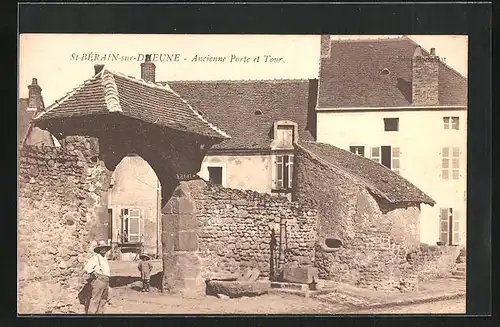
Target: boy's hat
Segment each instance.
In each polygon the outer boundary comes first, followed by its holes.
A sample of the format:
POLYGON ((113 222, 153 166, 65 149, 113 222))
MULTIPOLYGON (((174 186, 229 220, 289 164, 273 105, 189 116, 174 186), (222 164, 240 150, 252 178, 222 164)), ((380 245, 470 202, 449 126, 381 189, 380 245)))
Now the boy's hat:
POLYGON ((142 260, 149 260, 152 258, 146 254, 140 254, 139 258, 142 260))
POLYGON ((106 249, 104 250, 109 251, 111 248, 111 246, 106 243, 108 242, 104 241, 99 241, 97 246, 94 248, 94 252, 99 253, 102 249, 106 249))

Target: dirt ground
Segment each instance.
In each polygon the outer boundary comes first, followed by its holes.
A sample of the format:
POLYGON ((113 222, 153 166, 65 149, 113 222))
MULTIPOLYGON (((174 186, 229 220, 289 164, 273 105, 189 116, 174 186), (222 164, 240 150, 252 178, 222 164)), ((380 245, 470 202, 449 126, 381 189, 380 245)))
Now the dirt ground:
POLYGON ((373 309, 361 310, 357 310, 352 314, 465 314, 466 310, 466 300, 464 296, 460 298, 426 303, 392 307, 373 309))
POLYGON ((296 295, 280 294, 268 294, 256 297, 246 297, 235 299, 220 299, 216 297, 202 295, 190 298, 177 295, 164 294, 153 288, 150 293, 143 293, 139 291, 139 282, 135 282, 129 285, 118 287, 113 289, 110 303, 106 310, 106 314, 351 314, 361 314, 365 315, 382 314, 430 314, 465 313, 465 297, 451 300, 447 300, 418 304, 372 309, 353 309, 352 307, 320 301, 316 299, 300 297, 296 295))
POLYGON ((111 300, 106 310, 106 314, 332 314, 344 309, 344 307, 327 303, 312 299, 305 298, 294 295, 284 295, 268 294, 256 297, 246 297, 235 299, 220 299, 216 297, 202 295, 192 298, 182 297, 178 295, 163 294, 155 289, 148 293, 142 293, 138 291, 133 287, 122 287, 113 289, 111 300))

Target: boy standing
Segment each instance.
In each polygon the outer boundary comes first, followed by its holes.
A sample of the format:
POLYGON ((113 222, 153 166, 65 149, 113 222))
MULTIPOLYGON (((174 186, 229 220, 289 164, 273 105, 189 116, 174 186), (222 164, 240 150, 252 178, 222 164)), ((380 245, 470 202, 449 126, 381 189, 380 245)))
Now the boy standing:
POLYGON ((149 292, 150 290, 150 275, 153 267, 150 261, 150 257, 149 256, 145 254, 141 254, 140 257, 140 261, 138 265, 138 268, 141 273, 141 277, 143 285, 142 290, 142 292, 149 292))

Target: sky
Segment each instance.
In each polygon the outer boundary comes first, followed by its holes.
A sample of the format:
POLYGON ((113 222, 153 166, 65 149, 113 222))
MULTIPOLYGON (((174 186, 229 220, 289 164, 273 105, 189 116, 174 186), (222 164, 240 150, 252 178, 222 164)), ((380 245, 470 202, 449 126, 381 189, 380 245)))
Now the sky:
MULTIPOLYGON (((32 78, 37 78, 47 107, 94 75, 94 64, 105 64, 108 68, 131 76, 140 77, 140 63, 144 61, 143 53, 158 54, 156 62, 156 81, 179 80, 230 80, 253 79, 306 79, 318 77, 320 42, 319 35, 304 36, 290 35, 171 35, 77 34, 22 34, 19 38, 19 97, 27 97, 32 78), (225 61, 206 62, 207 57, 226 57, 225 61)), ((437 55, 446 58, 446 63, 463 75, 467 77, 467 36, 435 36, 415 35, 410 37, 428 51, 434 46, 437 55)), ((372 36, 334 35, 332 39, 375 38, 398 37, 396 36, 372 36)))

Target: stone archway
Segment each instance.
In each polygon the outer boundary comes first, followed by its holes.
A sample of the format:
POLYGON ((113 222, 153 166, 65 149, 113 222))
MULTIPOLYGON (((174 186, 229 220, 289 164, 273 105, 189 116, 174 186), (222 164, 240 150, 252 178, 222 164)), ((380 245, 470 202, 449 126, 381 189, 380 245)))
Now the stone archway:
POLYGON ((189 188, 184 181, 194 178, 199 170, 206 150, 221 140, 190 133, 185 133, 149 124, 131 118, 106 116, 96 120, 88 117, 70 118, 38 123, 57 137, 64 149, 80 149, 80 155, 87 162, 89 174, 95 174, 94 179, 98 179, 102 189, 92 209, 97 217, 94 234, 103 239, 108 230, 104 227, 104 221, 108 219, 107 206, 107 192, 113 172, 122 159, 130 153, 135 153, 146 161, 155 172, 161 184, 162 230, 163 289, 170 292, 177 292, 193 289, 199 289, 200 281, 198 277, 201 264, 197 255, 196 219, 194 212, 193 202, 189 199, 189 188))

